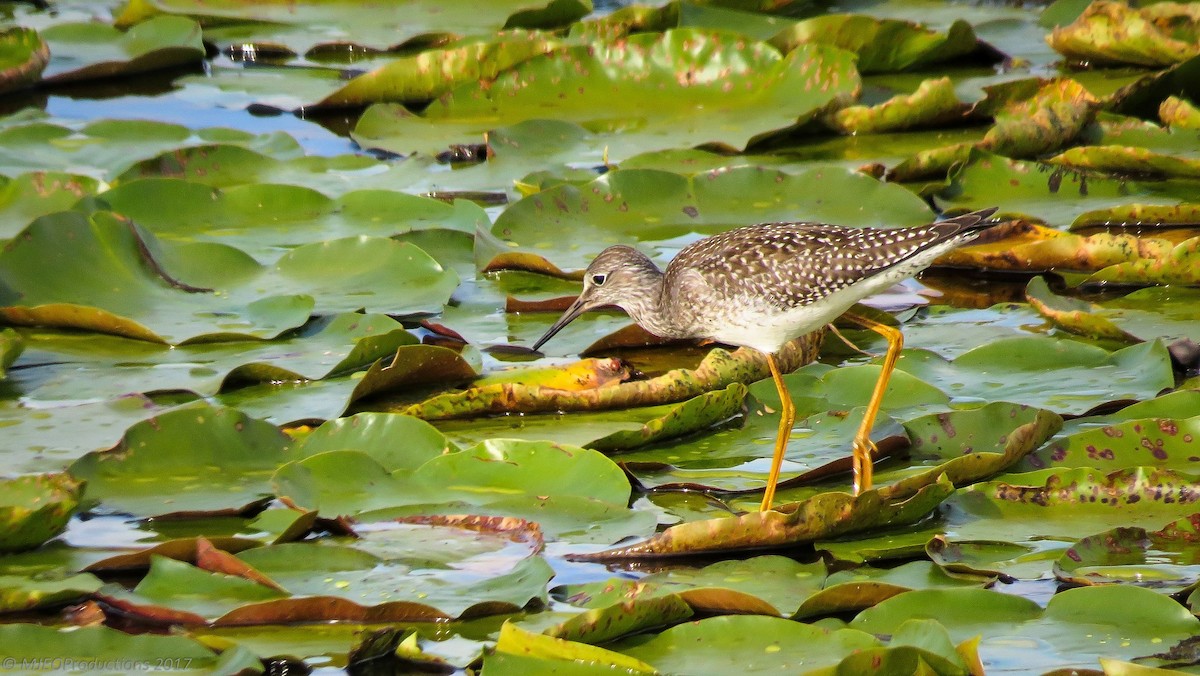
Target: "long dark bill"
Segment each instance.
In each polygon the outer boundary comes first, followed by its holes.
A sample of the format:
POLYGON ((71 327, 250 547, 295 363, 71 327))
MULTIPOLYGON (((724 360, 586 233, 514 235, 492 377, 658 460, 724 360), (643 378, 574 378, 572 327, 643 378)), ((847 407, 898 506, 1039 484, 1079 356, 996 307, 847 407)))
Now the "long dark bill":
POLYGON ((562 329, 571 322, 593 307, 580 295, 564 313, 531 348, 535 351, 538 351, 542 345, 548 341, 562 329))

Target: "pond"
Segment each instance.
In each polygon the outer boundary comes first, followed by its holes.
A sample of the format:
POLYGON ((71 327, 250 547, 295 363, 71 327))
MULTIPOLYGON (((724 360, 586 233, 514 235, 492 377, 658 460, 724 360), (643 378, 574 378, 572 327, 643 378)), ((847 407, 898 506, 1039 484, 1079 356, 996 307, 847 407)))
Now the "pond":
POLYGON ((1196 4, 1065 0, 1039 5, 928 0, 589 2, 585 0, 210 2, 195 0, 70 1, 0 5, 0 614, 0 667, 13 672, 613 673, 1131 673, 1151 667, 1196 671, 1200 429, 1200 22, 1196 4), (530 349, 581 291, 584 267, 608 245, 631 244, 661 267, 695 240, 756 222, 812 221, 875 229, 915 226, 994 206, 999 225, 852 311, 903 331, 904 346, 873 427, 875 487, 855 495, 849 454, 888 349, 883 336, 847 319, 795 339, 777 355, 797 414, 772 509, 760 510, 783 405, 762 353, 704 342, 658 340, 612 308, 583 314, 537 352, 530 349))

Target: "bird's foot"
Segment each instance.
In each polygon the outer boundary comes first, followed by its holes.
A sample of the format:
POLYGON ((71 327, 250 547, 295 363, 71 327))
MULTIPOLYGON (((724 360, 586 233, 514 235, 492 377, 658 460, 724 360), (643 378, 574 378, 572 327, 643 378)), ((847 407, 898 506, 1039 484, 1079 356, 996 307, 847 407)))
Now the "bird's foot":
POLYGON ((876 444, 868 437, 856 437, 853 444, 853 494, 858 495, 867 490, 871 490, 873 483, 873 466, 874 458, 878 451, 876 444))

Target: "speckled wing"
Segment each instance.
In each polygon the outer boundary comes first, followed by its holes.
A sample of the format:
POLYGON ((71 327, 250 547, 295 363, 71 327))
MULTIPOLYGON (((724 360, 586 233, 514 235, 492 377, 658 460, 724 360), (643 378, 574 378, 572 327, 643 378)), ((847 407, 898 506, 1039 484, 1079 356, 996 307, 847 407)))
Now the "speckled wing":
POLYGON ((926 249, 955 238, 965 241, 994 224, 984 220, 996 210, 990 209, 923 226, 891 229, 854 228, 814 223, 769 223, 741 228, 698 241, 683 249, 667 268, 668 279, 683 268, 697 271, 716 295, 730 301, 751 297, 783 309, 803 306, 895 266, 926 249))

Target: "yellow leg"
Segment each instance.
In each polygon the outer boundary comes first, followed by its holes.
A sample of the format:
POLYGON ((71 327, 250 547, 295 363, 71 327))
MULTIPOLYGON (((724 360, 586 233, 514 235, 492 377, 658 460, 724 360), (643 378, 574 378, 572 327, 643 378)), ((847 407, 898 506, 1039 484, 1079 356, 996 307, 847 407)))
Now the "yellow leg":
POLYGON ((870 434, 890 378, 903 346, 903 336, 899 330, 863 316, 847 312, 844 317, 880 334, 887 340, 888 346, 881 373, 872 393, 862 422, 853 442, 853 468, 854 480, 853 489, 855 496, 871 488, 873 480, 873 453, 876 447, 870 439, 870 434))
POLYGON ((771 508, 782 465, 791 431, 795 420, 795 409, 790 394, 785 385, 773 354, 767 354, 768 364, 781 401, 781 417, 779 425, 771 468, 760 509, 765 512, 771 508))

